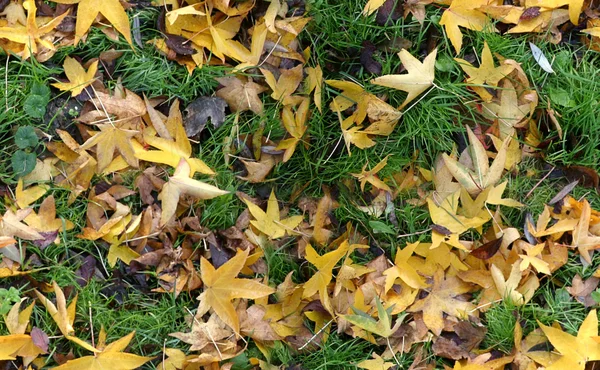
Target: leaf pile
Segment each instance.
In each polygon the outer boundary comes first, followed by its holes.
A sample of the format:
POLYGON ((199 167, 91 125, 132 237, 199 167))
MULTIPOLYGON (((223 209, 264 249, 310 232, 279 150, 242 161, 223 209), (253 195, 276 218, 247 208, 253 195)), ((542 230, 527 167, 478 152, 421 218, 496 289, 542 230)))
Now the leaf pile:
MULTIPOLYGON (((184 116, 178 97, 149 97, 108 80, 107 60, 99 56, 86 61, 66 56, 62 64, 65 76, 51 86, 84 102, 82 112, 69 128, 56 128, 53 134, 18 135, 17 146, 33 151, 40 135, 45 136, 45 153, 18 180, 14 193, 6 192, 0 224, 0 276, 37 287, 29 293, 32 303, 20 312, 21 301, 14 304, 4 319, 8 334, 0 337, 0 359, 13 361, 24 368, 54 365, 59 369, 138 368, 148 362, 165 369, 228 369, 244 355, 255 369, 281 368, 270 362, 279 345, 285 345, 295 353, 308 353, 325 344, 333 333, 371 343, 374 349, 373 358, 353 365, 367 369, 401 368, 398 358, 410 352, 414 368, 440 368, 424 351, 431 351, 449 369, 582 369, 600 358, 597 313, 592 309, 574 337, 557 324, 540 322, 525 335, 517 319, 512 353, 503 353, 484 346, 486 312, 500 303, 519 308, 531 303, 537 290, 570 260, 595 269, 594 252, 600 248, 600 215, 585 198, 573 199, 566 188, 538 214, 524 214, 524 199, 512 199, 505 194, 511 176, 522 176, 522 161, 544 158, 539 116, 551 113, 538 107, 538 91, 519 62, 494 53, 485 42, 476 63, 460 57, 453 60, 465 74, 465 91, 483 121, 465 127, 468 142, 436 157, 431 166, 413 161, 401 171, 387 171, 393 152, 376 164, 365 163, 360 173, 349 173, 334 190, 324 185, 320 197, 302 192, 308 184, 297 184, 288 200, 276 196, 290 193, 267 185, 311 146, 311 116, 325 117, 339 139, 332 152, 343 142, 337 155, 349 157, 381 143, 401 125, 404 114, 438 87, 436 76, 439 45, 429 45, 422 55, 403 49, 396 56, 403 69, 398 73, 376 76, 364 85, 348 79, 324 79, 324 71, 299 38, 312 19, 289 1, 272 0, 268 2, 240 1, 209 0, 198 2, 162 2, 158 21, 161 35, 149 42, 169 59, 185 67, 189 73, 216 65, 227 66, 228 75, 216 78, 219 85, 211 104, 202 106, 203 122, 191 128, 190 107, 184 116), (189 331, 169 333, 190 348, 164 348, 162 357, 151 358, 126 352, 135 332, 109 343, 103 327, 96 342, 76 315, 77 289, 33 278, 42 252, 73 240, 93 242, 106 255, 105 273, 119 271, 149 288, 148 294, 190 295, 198 300, 187 316, 189 331), (226 120, 233 128, 222 146, 222 163, 207 162, 201 141, 208 119, 217 129, 226 120), (429 215, 422 231, 406 236, 386 223, 399 227, 394 205, 402 196, 409 205, 429 215), (244 210, 228 228, 210 229, 203 221, 205 212, 217 202, 243 204, 244 210), (350 222, 343 224, 335 217, 340 189, 346 190, 370 219, 369 226, 350 222), (57 215, 55 189, 68 190, 67 205, 85 203, 85 220, 69 220, 57 215), (252 133, 240 134, 240 121, 255 116, 266 121, 265 105, 274 106, 274 118, 282 135, 272 135, 264 123, 252 133), (267 254, 283 250, 297 268, 278 281, 271 278, 267 254), (29 323, 37 300, 56 324, 57 332, 47 333, 29 323), (76 357, 60 346, 58 354, 47 345, 59 337, 92 354, 76 357), (524 223, 511 225, 506 213, 523 211, 524 223), (237 179, 228 179, 214 168, 236 169, 237 179), (392 241, 381 245, 372 234, 392 235, 392 241), (386 94, 403 96, 396 108, 386 94), (231 115, 224 116, 225 102, 231 115)), ((115 40, 122 36, 134 48, 127 10, 134 5, 119 1, 57 0, 42 4, 32 0, 14 0, 0 11, 0 48, 25 60, 49 61, 59 49, 84 43, 93 27, 115 40)), ((600 35, 598 23, 581 1, 559 2, 544 0, 506 4, 496 1, 406 1, 403 12, 423 22, 426 5, 445 6, 440 20, 457 55, 462 50, 462 29, 499 33, 495 21, 506 24, 505 33, 532 33, 558 43, 560 25, 586 23, 593 42, 600 35)), ((580 276, 567 291, 586 308, 598 305, 592 294, 600 278, 600 268, 584 281, 580 276)), ((369 0, 363 15, 386 11, 388 1, 369 0)), ((83 278, 83 285, 93 279, 94 271, 83 278)), ((561 135, 559 120, 552 120, 561 135)))

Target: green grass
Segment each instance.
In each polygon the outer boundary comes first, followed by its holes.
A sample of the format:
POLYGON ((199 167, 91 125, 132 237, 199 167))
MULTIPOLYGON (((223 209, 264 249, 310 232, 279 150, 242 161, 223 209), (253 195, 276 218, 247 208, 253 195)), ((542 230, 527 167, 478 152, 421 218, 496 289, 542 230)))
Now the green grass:
MULTIPOLYGON (((423 26, 410 17, 386 26, 375 25, 375 15, 368 17, 360 15, 365 2, 346 0, 313 0, 307 10, 313 20, 299 39, 302 48, 310 46, 312 55, 308 65, 321 65, 326 79, 352 80, 396 107, 404 101, 406 93, 370 84, 373 75, 364 70, 358 57, 364 40, 381 47, 402 39, 409 42, 408 50, 422 61, 430 38, 436 38, 438 49, 435 86, 407 107, 396 130, 388 137, 378 138, 376 146, 363 150, 351 147, 351 155, 346 151, 337 117, 327 105, 340 91, 324 85, 322 113, 314 109, 308 122, 309 147, 300 144, 291 160, 277 165, 264 184, 248 184, 239 179, 241 166, 235 157, 227 157, 226 143, 234 138, 231 133, 254 134, 260 129, 275 142, 286 136, 279 117, 280 106, 263 93, 265 108, 262 117, 244 112, 236 122, 232 114, 219 129, 208 125, 194 154, 218 173, 213 179, 201 178, 232 193, 200 204, 189 214, 199 217, 201 225, 213 231, 232 227, 246 207, 235 194, 236 190, 265 199, 272 188, 284 205, 298 185, 308 184, 302 195, 321 198, 327 185, 339 205, 331 214, 338 232, 349 222, 371 242, 373 248, 366 257, 356 256, 355 261, 368 261, 373 251, 384 252, 390 259, 396 249, 411 241, 429 241, 429 233, 418 234, 432 226, 426 207, 417 207, 408 202, 420 196, 413 190, 393 200, 398 228, 385 216, 376 217, 359 210, 371 200, 357 190, 359 185, 350 174, 359 173, 364 165, 373 166, 389 154, 388 166, 379 174, 386 179, 412 163, 429 169, 440 152, 451 152, 456 146, 456 137, 465 133, 464 126, 485 122, 472 103, 477 97, 466 89, 463 72, 453 59, 456 55, 439 22, 442 8, 429 6, 423 26), (398 240, 395 235, 374 232, 372 222, 380 222, 407 236, 398 240)), ((502 209, 508 224, 522 229, 528 211, 536 219, 545 205, 568 181, 552 176, 539 182, 550 168, 577 165, 600 170, 600 134, 597 129, 600 94, 599 54, 564 43, 557 45, 537 43, 552 61, 555 74, 546 74, 533 59, 528 44, 530 37, 466 31, 461 58, 479 57, 485 40, 493 52, 521 63, 544 108, 548 105, 561 115, 562 138, 544 115, 540 119, 541 140, 550 140, 547 148, 519 164, 517 171, 504 177, 508 182, 506 196, 525 203, 524 209, 502 209)), ((75 324, 78 335, 87 340, 96 339, 101 327, 106 329, 109 342, 137 330, 130 352, 160 358, 144 368, 158 368, 163 347, 186 349, 186 345, 168 334, 189 329, 187 309, 195 309, 197 292, 178 296, 141 291, 122 263, 111 269, 106 262, 107 244, 79 239, 75 236, 86 226, 87 199, 83 197, 68 205, 69 191, 52 187, 57 204, 57 217, 74 222, 76 228, 61 235, 62 242, 42 250, 28 245, 28 254, 35 254, 43 268, 31 275, 34 280, 75 287, 68 298, 80 295, 75 324), (85 256, 92 256, 100 263, 96 266, 102 278, 80 288, 75 273, 85 256), (119 285, 118 295, 111 293, 119 285)), ((122 40, 113 42, 95 28, 79 46, 60 48, 48 63, 40 64, 33 59, 23 62, 11 57, 0 62, 0 75, 4 81, 0 101, 0 156, 10 158, 16 149, 11 130, 17 125, 31 125, 51 134, 60 118, 34 119, 24 114, 24 102, 33 84, 50 82, 62 73, 60 66, 67 56, 77 56, 86 61, 114 48, 122 53, 105 85, 114 89, 118 83, 140 95, 180 99, 182 108, 199 96, 212 96, 219 83, 214 79, 228 74, 229 67, 207 66, 190 73, 145 42, 162 35, 156 30, 157 8, 132 9, 131 15, 139 18, 143 46, 132 49, 122 40)), ((577 273, 587 278, 600 266, 598 258, 585 269, 577 258, 573 258, 550 279, 545 279, 529 304, 519 307, 504 302, 493 306, 481 316, 488 330, 482 347, 511 353, 515 323, 520 322, 526 334, 536 327, 538 321, 547 325, 557 322, 569 333, 575 333, 588 311, 564 291, 577 273)), ((274 364, 311 369, 349 369, 383 350, 362 340, 337 333, 334 325, 328 341, 312 351, 296 353, 279 342, 271 353, 274 364)), ((300 283, 310 275, 311 267, 297 259, 291 238, 264 250, 270 285, 280 284, 291 271, 293 282, 300 283)), ((382 65, 382 74, 398 73, 401 63, 396 50, 390 49, 375 55, 382 65)), ((47 311, 37 304, 31 321, 47 333, 59 332, 47 311)), ((90 354, 63 339, 51 340, 52 353, 67 353, 72 348, 77 356, 90 354)), ((249 357, 263 357, 251 343, 247 352, 234 360, 236 370, 249 368, 249 357)), ((588 198, 593 208, 600 208, 600 198, 593 189, 577 187, 572 196, 588 198)), ((32 285, 19 278, 2 281, 2 287, 20 283, 20 296, 32 298, 32 285)), ((7 184, 15 183, 9 161, 0 161, 0 181, 7 184)), ((136 213, 144 207, 136 195, 124 200, 136 213)), ((53 95, 50 101, 67 105, 68 93, 53 95)), ((149 288, 156 287, 156 275, 149 271, 145 276, 149 288)), ((124 185, 131 187, 138 172, 124 176, 124 185)), ((408 356, 397 357, 405 369, 413 360, 408 356)), ((6 334, 4 323, 0 321, 0 333, 6 334)), ((294 204, 290 213, 300 213, 294 204)))

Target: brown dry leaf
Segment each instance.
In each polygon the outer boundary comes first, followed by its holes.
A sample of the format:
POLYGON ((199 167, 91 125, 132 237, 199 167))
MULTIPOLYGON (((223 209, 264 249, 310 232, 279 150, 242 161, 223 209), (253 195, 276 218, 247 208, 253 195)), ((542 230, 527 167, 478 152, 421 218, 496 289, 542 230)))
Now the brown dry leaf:
POLYGON ((262 114, 263 108, 263 104, 258 95, 266 90, 266 88, 250 80, 243 79, 243 77, 238 77, 228 76, 215 79, 224 87, 216 91, 216 95, 226 101, 232 112, 243 112, 247 110, 250 110, 256 114, 262 114))
POLYGON ((4 215, 0 217, 0 235, 3 239, 1 244, 4 244, 14 237, 16 237, 27 240, 39 240, 44 238, 38 231, 31 227, 26 225, 22 222, 32 211, 32 209, 17 210, 16 213, 9 209, 7 209, 4 215))
POLYGON ((222 340, 231 337, 233 334, 232 330, 214 313, 206 322, 203 322, 201 316, 196 315, 193 319, 191 332, 187 333, 178 332, 169 334, 169 335, 179 339, 192 346, 188 349, 191 351, 203 351, 207 347, 215 346, 215 344, 221 347, 223 342, 228 343, 222 340))
POLYGON ((589 278, 584 281, 578 273, 573 279, 571 287, 566 287, 566 289, 578 302, 582 303, 586 307, 590 307, 595 305, 598 303, 591 297, 591 293, 595 291, 598 286, 600 282, 600 278, 593 276, 589 278))
POLYGON ((262 153, 259 161, 255 161, 251 160, 241 159, 241 162, 244 164, 247 174, 246 176, 236 176, 240 179, 252 183, 259 183, 264 182, 266 178, 274 167, 279 161, 275 155, 268 154, 262 153))

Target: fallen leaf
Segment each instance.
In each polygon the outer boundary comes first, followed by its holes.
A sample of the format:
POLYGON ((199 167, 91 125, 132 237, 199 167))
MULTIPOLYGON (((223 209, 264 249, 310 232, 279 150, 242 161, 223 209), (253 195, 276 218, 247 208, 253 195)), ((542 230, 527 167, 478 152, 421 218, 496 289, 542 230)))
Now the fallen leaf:
POLYGON ((182 157, 174 173, 164 185, 158 197, 161 202, 162 212, 160 222, 160 226, 164 226, 176 213, 177 206, 181 195, 187 195, 202 199, 211 199, 223 195, 228 194, 229 192, 197 180, 190 178, 191 172, 190 166, 186 160, 182 157))
POLYGON ((75 29, 75 37, 74 44, 77 45, 79 41, 83 38, 99 14, 101 14, 114 26, 117 31, 123 35, 129 44, 133 46, 131 37, 131 33, 129 25, 129 19, 121 3, 117 0, 57 0, 56 2, 60 4, 78 4, 77 19, 75 29))
POLYGON ((469 302, 456 298, 461 295, 468 292, 472 289, 471 285, 463 282, 454 276, 445 276, 444 272, 440 269, 434 274, 432 283, 429 294, 424 298, 418 300, 406 310, 409 312, 423 312, 423 320, 425 324, 435 335, 439 336, 444 328, 444 314, 460 318, 465 318, 470 315, 476 315, 476 307, 469 302))
POLYGON ((408 73, 401 75, 387 75, 371 80, 371 83, 404 91, 408 93, 406 99, 397 109, 401 109, 418 96, 432 86, 435 76, 435 65, 437 49, 434 49, 421 63, 406 50, 402 48, 398 55, 408 73))
POLYGON ((273 190, 272 190, 267 204, 267 208, 266 212, 256 205, 247 199, 242 199, 247 206, 250 213, 256 219, 249 222, 257 229, 272 239, 278 239, 286 235, 293 235, 294 231, 293 230, 303 221, 303 216, 299 215, 290 217, 285 219, 281 219, 280 216, 278 201, 273 190))
POLYGON ((69 81, 68 83, 58 82, 51 85, 62 91, 71 91, 71 96, 74 97, 80 94, 87 86, 91 85, 95 78, 96 70, 97 72, 98 61, 94 61, 89 67, 87 72, 77 60, 67 57, 63 64, 64 71, 69 81))
POLYGON ((561 355, 559 359, 551 363, 550 366, 546 366, 546 370, 557 370, 561 369, 584 370, 587 362, 600 360, 600 343, 593 339, 598 336, 598 319, 595 309, 590 311, 588 315, 581 325, 577 334, 577 336, 573 336, 557 328, 546 326, 539 322, 538 323, 540 327, 553 346, 555 351, 558 351, 561 355))
POLYGON ((231 301, 238 298, 255 299, 265 297, 275 292, 275 290, 254 280, 236 278, 243 267, 246 260, 248 258, 249 250, 238 252, 234 257, 217 269, 215 269, 203 256, 201 259, 201 278, 205 287, 205 291, 197 298, 200 302, 197 315, 202 315, 212 308, 222 321, 233 329, 235 333, 240 333, 240 323, 234 306, 231 301))

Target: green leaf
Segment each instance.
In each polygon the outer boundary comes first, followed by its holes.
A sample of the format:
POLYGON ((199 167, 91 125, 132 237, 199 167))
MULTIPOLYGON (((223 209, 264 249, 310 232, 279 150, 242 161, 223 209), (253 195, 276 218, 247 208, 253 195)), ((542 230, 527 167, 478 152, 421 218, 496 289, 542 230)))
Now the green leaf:
POLYGON ((407 314, 401 314, 393 328, 392 325, 392 317, 391 313, 393 309, 393 306, 386 310, 378 297, 377 296, 376 301, 378 312, 378 321, 372 317, 354 308, 353 311, 359 313, 354 315, 344 315, 344 318, 352 324, 364 330, 382 337, 387 338, 396 331, 406 315, 407 314))
POLYGON ((37 136, 33 127, 31 126, 22 126, 18 128, 15 137, 15 144, 21 149, 30 148, 34 148, 38 144, 39 140, 37 136))
POLYGON ((8 290, 4 288, 0 288, 0 315, 2 316, 6 315, 10 311, 12 304, 20 301, 19 291, 13 287, 9 287, 11 288, 8 290))
POLYGON ((376 234, 396 234, 395 230, 385 223, 380 221, 369 221, 369 226, 374 230, 372 231, 376 234))
POLYGON ((28 153, 22 150, 18 150, 12 155, 11 162, 14 173, 15 178, 19 178, 24 176, 32 172, 35 167, 36 163, 36 155, 33 153, 28 153))
POLYGON ((600 292, 598 291, 592 291, 590 295, 593 300, 597 303, 600 303, 600 292))
POLYGON ((31 88, 29 92, 29 95, 37 95, 42 97, 45 99, 46 103, 49 101, 51 92, 50 88, 46 85, 38 82, 35 82, 31 88))
POLYGON ((43 96, 39 95, 29 95, 26 99, 23 106, 25 113, 33 118, 40 119, 45 115, 46 111, 46 107, 48 103, 48 99, 43 96))

